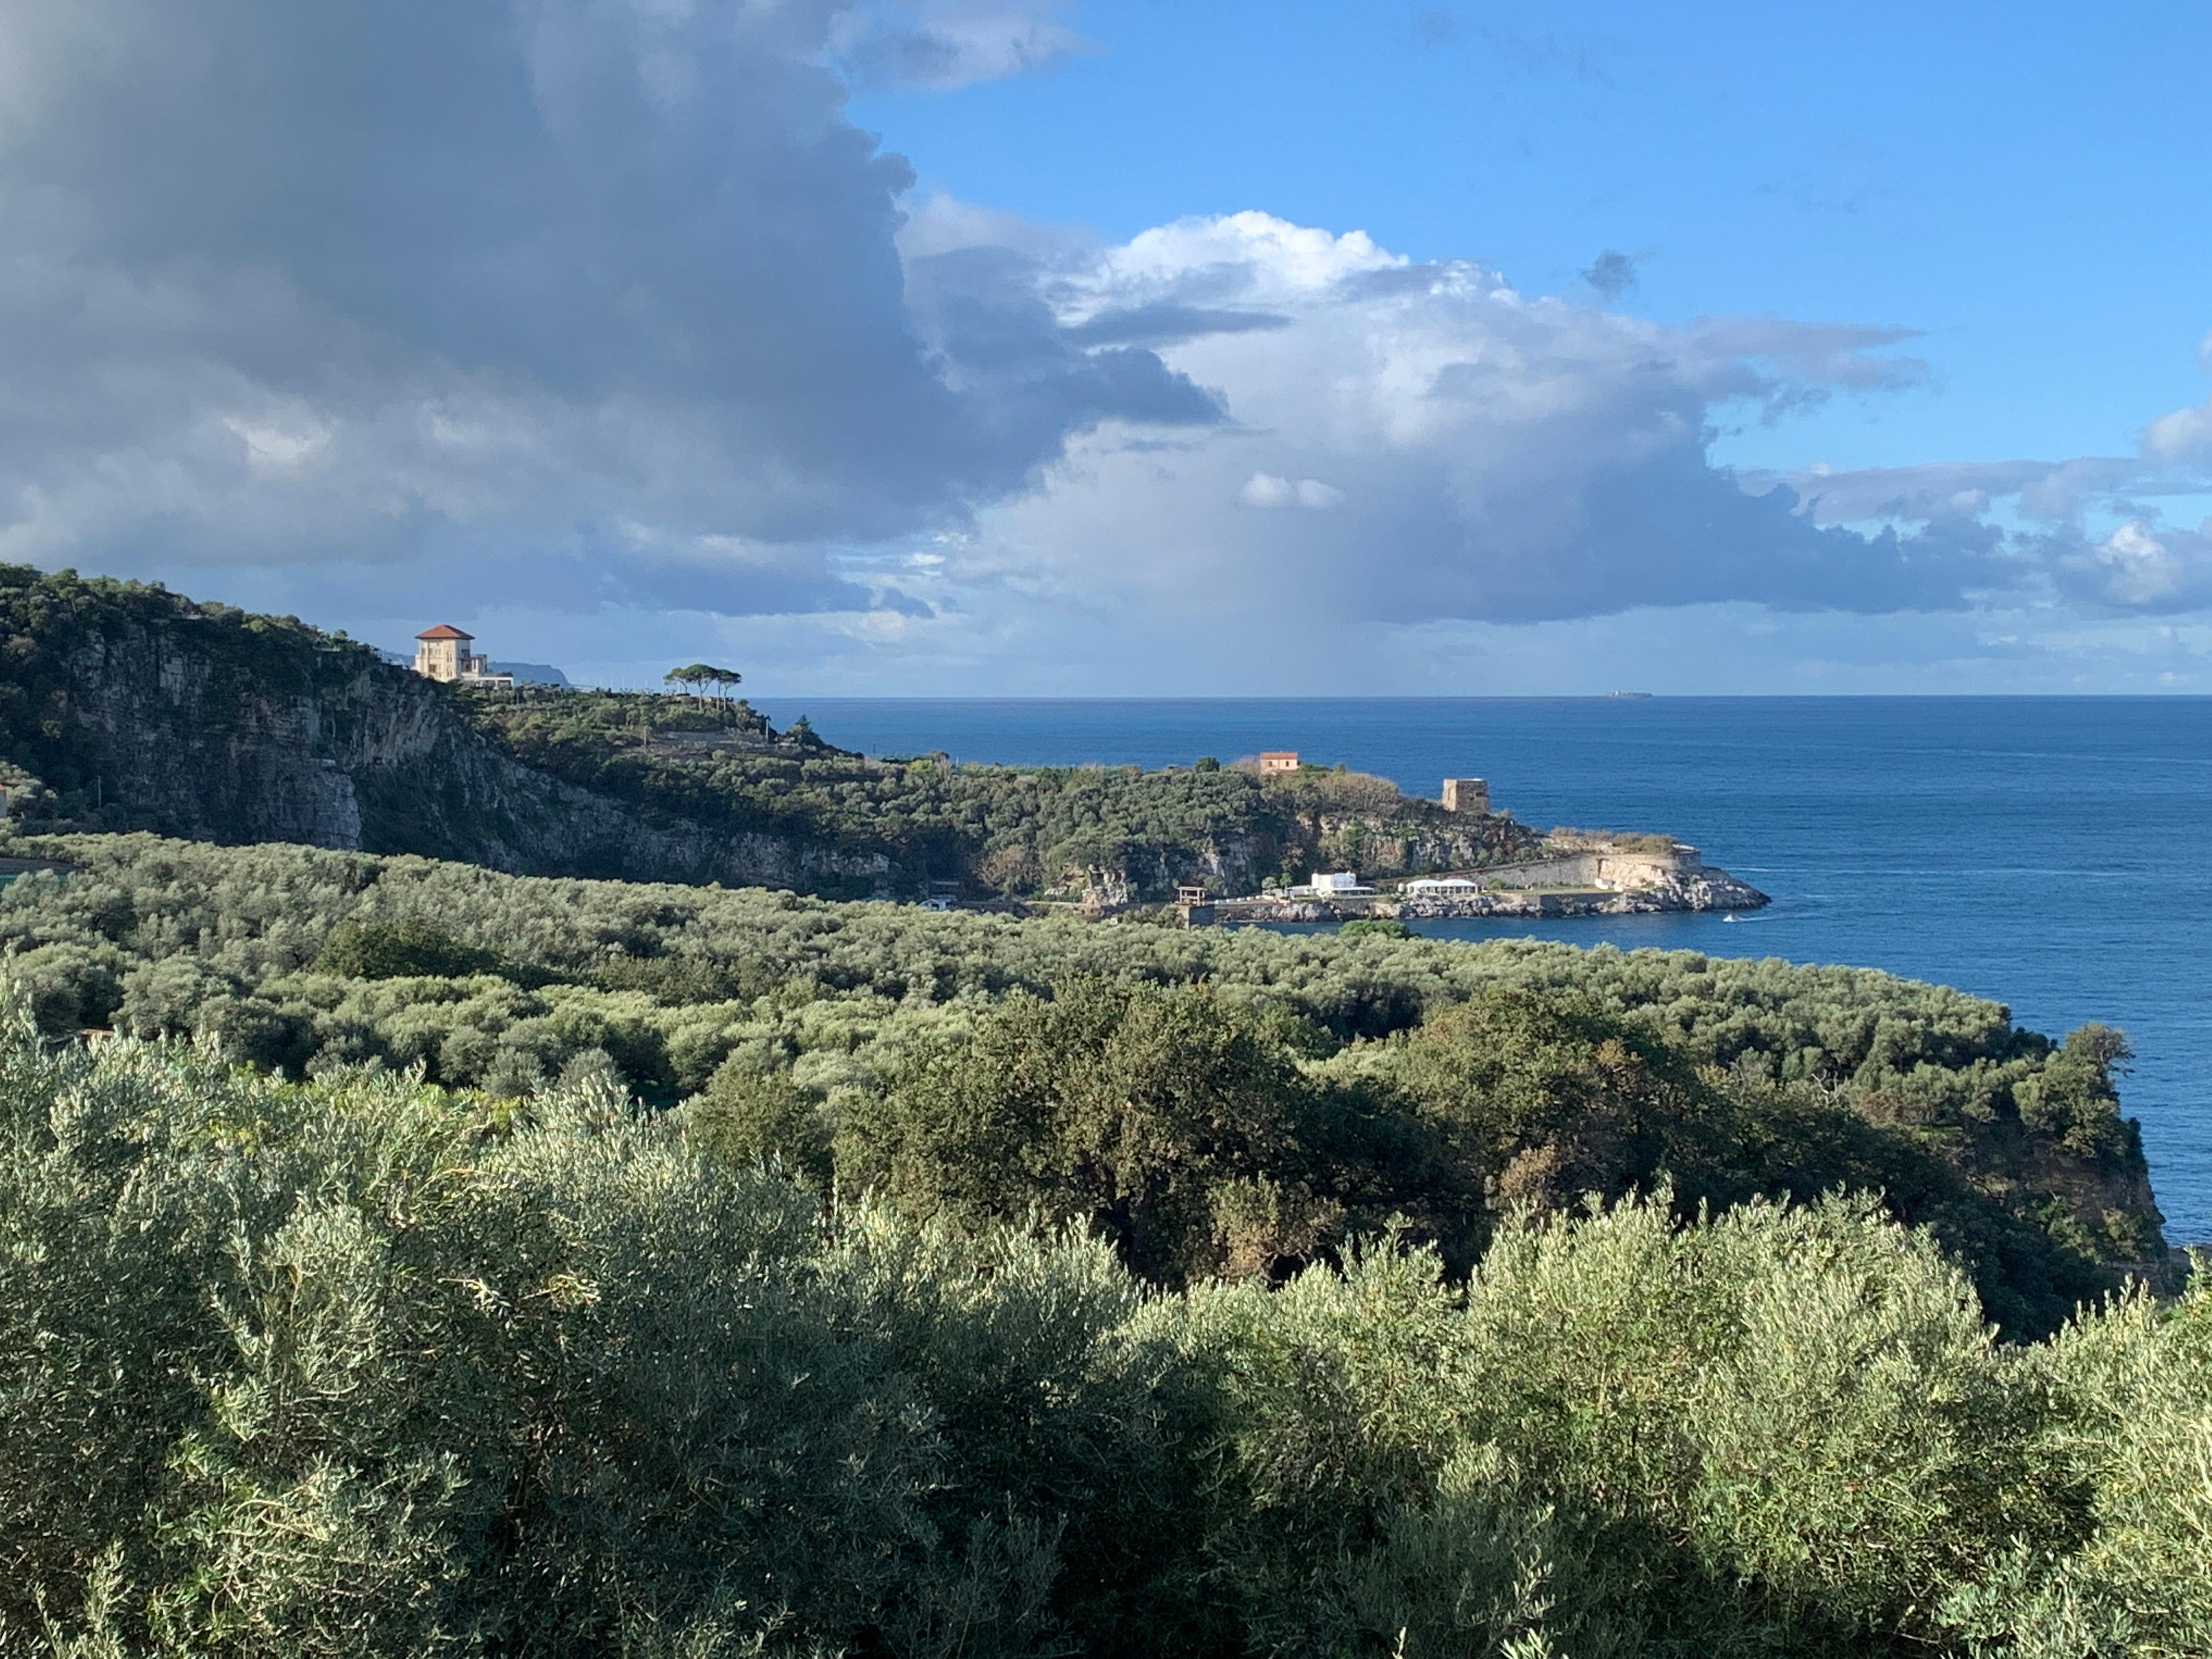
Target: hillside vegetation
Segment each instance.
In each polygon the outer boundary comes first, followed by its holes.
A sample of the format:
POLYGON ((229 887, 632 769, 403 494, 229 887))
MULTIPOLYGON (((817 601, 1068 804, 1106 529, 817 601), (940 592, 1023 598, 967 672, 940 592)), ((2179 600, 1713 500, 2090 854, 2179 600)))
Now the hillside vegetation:
POLYGON ((929 879, 959 881, 970 895, 1122 902, 1168 897, 1185 880, 1242 891, 1327 865, 1406 872, 1495 863, 1534 840, 1510 819, 1452 815, 1379 779, 1315 769, 1267 782, 1236 769, 1021 769, 872 762, 835 749, 800 720, 780 734, 744 703, 719 697, 525 688, 501 696, 435 684, 295 618, 260 617, 149 586, 0 565, 0 781, 17 783, 16 814, 51 829, 145 830, 228 843, 277 841, 455 859, 518 872, 771 885, 839 896, 917 896, 929 879))
MULTIPOLYGON (((1169 897, 1182 882, 1249 893, 1269 879, 1302 880, 1314 868, 1346 866, 1388 875, 1490 865, 1534 847, 1540 837, 1507 817, 1450 814, 1435 802, 1408 798, 1385 779, 1315 767, 1274 777, 1209 763, 1147 772, 1135 767, 1025 768, 954 763, 941 756, 884 762, 836 751, 799 726, 780 740, 748 706, 678 696, 537 691, 522 695, 468 693, 471 717, 526 761, 570 782, 726 831, 762 832, 886 855, 897 879, 909 885, 928 877, 963 878, 973 892, 1022 897, 1169 897)), ((849 896, 866 896, 865 884, 847 884, 849 896)))
POLYGON ((465 866, 278 847, 230 849, 128 836, 18 842, 78 872, 23 875, 0 894, 0 933, 44 1030, 197 1036, 230 1057, 297 1077, 371 1066, 525 1100, 565 1076, 599 1075, 671 1106, 735 1164, 766 1157, 841 1197, 871 1192, 913 1218, 976 1226, 1079 1216, 1152 1282, 1180 1285, 1216 1273, 1283 1275, 1397 1216, 1462 1271, 1516 1206, 1549 1213, 1671 1182, 1679 1210, 1839 1188, 1881 1194, 1891 1214, 1935 1228, 2008 1330, 2039 1334, 2164 1249, 2135 1127, 2117 1108, 2118 1036, 2090 1026, 2060 1045, 2014 1027, 2000 1006, 1872 972, 1518 943, 1471 946, 1380 935, 1340 939, 1006 918, 740 890, 516 878, 465 866))
POLYGON ((958 877, 975 892, 1118 900, 1197 878, 1239 885, 1322 861, 1388 870, 1515 858, 1528 834, 1504 818, 1458 817, 1354 774, 1024 769, 864 762, 730 700, 602 694, 486 700, 418 679, 344 641, 143 587, 0 568, 0 774, 12 787, 0 934, 0 1650, 67 1658, 489 1659, 1753 1658, 2175 1659, 2212 1652, 2212 1294, 2174 1282, 2135 1124, 2119 1110, 2125 1040, 2094 1024, 2054 1042, 1990 1002, 1868 971, 1524 943, 1437 944, 1380 921, 1323 937, 957 911, 823 897, 958 877))
POLYGON ((680 880, 821 884, 881 872, 881 857, 842 860, 833 850, 763 836, 705 836, 697 823, 582 789, 523 763, 465 720, 452 690, 383 661, 372 649, 287 618, 259 617, 145 586, 0 567, 0 763, 19 786, 10 795, 15 817, 56 827, 149 830, 222 842, 287 842, 443 856, 505 869, 680 880))
POLYGON ((604 1077, 574 1079, 520 1105, 359 1071, 290 1084, 176 1046, 47 1044, 10 1019, 0 1050, 0 1644, 59 1659, 167 1656, 1497 1656, 1498 1659, 1749 1659, 1753 1656, 2180 1659, 2211 1651, 2212 1297, 2124 1297, 2025 1346, 1994 1340, 1968 1282, 1932 1243, 1852 1200, 1744 1205, 1687 1225, 1664 1200, 1504 1220, 1471 1278, 1393 1231, 1271 1290, 1261 1277, 1152 1292, 1102 1243, 1068 1231, 925 1223, 702 1154, 681 1117, 638 1115, 604 1077))

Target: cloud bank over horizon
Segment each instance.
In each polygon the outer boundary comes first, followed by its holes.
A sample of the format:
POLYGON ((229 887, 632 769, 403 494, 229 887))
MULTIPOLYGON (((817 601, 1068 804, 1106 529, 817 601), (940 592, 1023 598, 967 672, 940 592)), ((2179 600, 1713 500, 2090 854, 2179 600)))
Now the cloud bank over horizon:
POLYGON ((1721 428, 1922 384, 1908 329, 1747 315, 1660 325, 1615 308, 1636 282, 1630 255, 1601 253, 1574 298, 1523 293, 1478 262, 1411 260, 1368 238, 1246 210, 1170 222, 1114 244, 933 195, 846 114, 851 84, 947 87, 1029 71, 1090 48, 1045 0, 794 0, 733 7, 678 0, 383 1, 89 0, 0 17, 0 333, 12 372, 0 406, 0 558, 136 576, 371 631, 396 618, 501 621, 501 655, 557 658, 616 678, 649 662, 611 638, 738 651, 805 690, 1561 690, 1621 667, 1701 690, 1732 651, 1745 688, 1792 685, 1790 647, 1850 688, 1966 660, 2008 689, 2087 664, 2120 681, 2196 672, 2211 574, 2211 404, 2148 414, 2135 455, 1748 475, 1714 460, 1721 428))

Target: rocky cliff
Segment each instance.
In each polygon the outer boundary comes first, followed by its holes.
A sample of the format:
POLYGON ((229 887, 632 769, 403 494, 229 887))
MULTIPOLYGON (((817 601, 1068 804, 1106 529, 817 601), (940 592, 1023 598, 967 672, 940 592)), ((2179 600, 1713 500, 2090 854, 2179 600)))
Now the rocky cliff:
MULTIPOLYGON (((1378 777, 1314 767, 1275 778, 1204 763, 1187 768, 955 766, 940 756, 875 761, 832 748, 800 720, 780 735, 749 707, 651 694, 527 689, 498 696, 427 682, 371 648, 287 617, 259 617, 146 586, 0 566, 0 787, 12 763, 44 782, 46 797, 21 788, 16 818, 53 828, 133 830, 224 843, 278 842, 432 856, 516 872, 793 888, 841 897, 919 896, 949 885, 966 899, 1022 898, 1111 910, 1196 884, 1217 893, 1246 893, 1319 870, 1353 869, 1381 880, 1443 870, 1509 875, 1551 844, 1504 814, 1450 811, 1378 777)), ((1609 888, 1641 884, 1607 877, 1579 845, 1566 849, 1609 888)))
POLYGON ((709 833, 680 817, 580 787, 522 763, 464 719, 453 692, 385 661, 371 648, 299 623, 193 602, 161 589, 0 566, 0 739, 8 759, 38 776, 52 793, 51 813, 62 821, 231 843, 278 841, 380 852, 411 852, 523 872, 782 886, 868 878, 886 866, 881 856, 761 834, 709 833))

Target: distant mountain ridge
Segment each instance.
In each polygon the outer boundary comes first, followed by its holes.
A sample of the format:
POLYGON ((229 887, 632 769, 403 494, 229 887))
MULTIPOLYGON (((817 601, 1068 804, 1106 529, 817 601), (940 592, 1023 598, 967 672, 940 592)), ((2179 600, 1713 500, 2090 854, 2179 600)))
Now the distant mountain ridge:
POLYGON ((495 660, 489 664, 492 673, 510 675, 517 683, 568 688, 572 684, 563 670, 551 665, 514 661, 495 660))

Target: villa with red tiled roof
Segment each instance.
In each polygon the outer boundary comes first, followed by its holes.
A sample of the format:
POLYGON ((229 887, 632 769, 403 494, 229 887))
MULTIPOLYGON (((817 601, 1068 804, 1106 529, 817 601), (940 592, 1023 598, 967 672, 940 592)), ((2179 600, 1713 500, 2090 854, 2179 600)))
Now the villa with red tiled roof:
POLYGON ((511 689, 514 684, 512 675, 493 673, 487 657, 470 651, 474 636, 450 624, 440 624, 418 634, 414 672, 433 680, 511 689))

